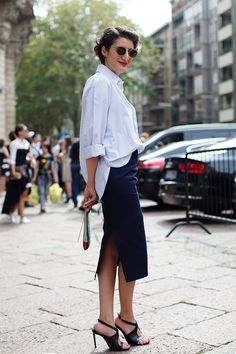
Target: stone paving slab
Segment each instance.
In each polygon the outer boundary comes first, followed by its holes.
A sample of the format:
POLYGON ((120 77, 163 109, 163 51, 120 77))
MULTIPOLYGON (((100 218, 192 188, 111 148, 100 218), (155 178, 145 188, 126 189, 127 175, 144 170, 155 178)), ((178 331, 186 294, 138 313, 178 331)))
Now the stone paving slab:
POLYGON ((138 283, 136 287, 136 293, 140 293, 146 295, 153 295, 159 292, 166 291, 171 289, 175 289, 192 285, 193 283, 192 281, 180 279, 172 277, 167 277, 169 278, 160 279, 153 281, 148 282, 138 283))
POLYGON ((232 288, 236 288, 236 270, 232 270, 234 275, 228 275, 222 276, 218 278, 205 281, 200 283, 199 286, 203 287, 207 289, 224 290, 232 288))
POLYGON ((156 335, 168 333, 172 329, 176 329, 184 327, 188 325, 200 322, 220 315, 225 312, 214 310, 199 306, 194 306, 186 304, 176 304, 171 306, 158 309, 154 311, 149 312, 145 312, 139 316, 139 321, 145 333, 148 331, 149 336, 153 337, 154 339, 156 335))
POLYGON ((235 312, 224 314, 216 317, 212 319, 209 319, 200 323, 193 325, 174 331, 170 331, 170 333, 189 339, 195 340, 204 343, 215 346, 219 346, 223 344, 226 344, 236 339, 236 310, 235 312))
MULTIPOLYGON (((210 294, 214 295, 217 291, 215 290, 205 289, 197 287, 189 286, 191 287, 187 287, 177 288, 173 289, 164 291, 162 293, 158 293, 151 296, 148 301, 149 305, 154 307, 155 308, 159 308, 168 306, 182 302, 192 302, 193 299, 200 296, 206 296, 210 294)), ((145 296, 141 298, 136 301, 141 304, 146 304, 147 300, 145 296)))
POLYGON ((211 308, 228 311, 232 311, 236 310, 236 287, 235 287, 233 288, 232 288, 221 291, 214 293, 214 292, 209 294, 209 295, 197 297, 191 300, 191 303, 198 305, 205 306, 211 308))
MULTIPOLYGON (((41 323, 39 324, 30 326, 22 328, 16 331, 12 331, 7 333, 1 334, 0 339, 0 343, 1 353, 8 353, 15 354, 17 351, 23 353, 27 353, 29 349, 28 348, 33 344, 35 348, 39 344, 45 341, 55 339, 60 337, 64 335, 70 334, 74 332, 73 330, 57 325, 50 323, 41 323)), ((34 354, 33 350, 31 353, 34 354)))
POLYGON ((214 354, 235 354, 236 352, 236 341, 230 343, 229 344, 223 345, 222 345, 218 348, 214 349, 210 351, 206 351, 203 353, 214 354))

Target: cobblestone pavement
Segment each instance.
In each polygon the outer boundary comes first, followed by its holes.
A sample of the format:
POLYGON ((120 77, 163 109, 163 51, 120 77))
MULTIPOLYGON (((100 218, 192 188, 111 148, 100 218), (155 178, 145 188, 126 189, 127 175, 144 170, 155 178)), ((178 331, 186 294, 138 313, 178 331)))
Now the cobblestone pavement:
MULTIPOLYGON (((82 248, 82 242, 77 240, 83 214, 69 205, 49 206, 47 214, 39 215, 39 207, 27 208, 27 214, 32 222, 27 225, 12 225, 1 215, 0 225, 0 354, 75 354, 102 353, 108 349, 102 339, 97 338, 98 348, 94 351, 91 328, 98 315, 98 290, 94 275, 101 237, 102 215, 91 214, 92 242, 90 249, 85 252, 82 248)), ((174 210, 160 210, 143 200, 143 206, 147 234, 149 254, 149 277, 137 282, 135 298, 135 310, 138 321, 143 331, 152 338, 150 346, 131 348, 130 353, 190 354, 205 353, 218 354, 236 354, 236 225, 228 224, 205 224, 213 233, 209 236, 196 226, 178 228, 168 240, 165 236, 174 224, 184 215, 182 211, 174 210)), ((116 289, 116 312, 119 309, 116 289)))

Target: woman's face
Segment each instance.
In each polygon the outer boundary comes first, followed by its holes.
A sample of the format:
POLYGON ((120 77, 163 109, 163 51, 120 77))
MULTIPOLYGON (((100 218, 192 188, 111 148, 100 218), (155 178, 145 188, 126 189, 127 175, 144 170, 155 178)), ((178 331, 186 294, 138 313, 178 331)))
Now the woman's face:
POLYGON ((42 150, 43 154, 48 154, 48 147, 44 142, 42 145, 42 150))
POLYGON ((118 38, 112 45, 108 51, 104 46, 102 49, 102 53, 105 58, 105 65, 116 74, 119 75, 126 71, 129 65, 132 61, 132 59, 129 55, 128 53, 128 49, 134 49, 134 44, 131 40, 124 38, 118 38), (117 52, 117 48, 120 47, 126 48, 126 50, 125 54, 121 55, 120 56, 117 52))
POLYGON ((22 128, 22 130, 18 132, 18 136, 20 139, 24 139, 28 137, 28 130, 26 126, 25 126, 23 130, 22 128))

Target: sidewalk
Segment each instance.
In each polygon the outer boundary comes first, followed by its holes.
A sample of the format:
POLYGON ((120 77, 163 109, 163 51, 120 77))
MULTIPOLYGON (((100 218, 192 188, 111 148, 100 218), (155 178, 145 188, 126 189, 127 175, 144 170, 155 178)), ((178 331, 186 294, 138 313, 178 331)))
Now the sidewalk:
MULTIPOLYGON (((92 214, 92 244, 88 251, 82 249, 82 239, 77 243, 78 235, 83 215, 71 206, 60 205, 48 207, 48 214, 38 215, 39 207, 27 208, 27 214, 33 223, 26 225, 13 225, 8 223, 4 217, 0 218, 0 354, 42 354, 46 353, 67 354, 75 354, 102 353, 107 350, 106 344, 97 337, 98 348, 94 351, 92 334, 90 329, 98 315, 98 290, 94 275, 101 237, 102 215, 92 214)), ((213 234, 209 237, 197 226, 177 229, 169 239, 164 238, 177 219, 184 215, 179 211, 160 211, 144 208, 149 254, 149 277, 137 282, 135 301, 135 310, 138 321, 144 333, 150 336, 152 340, 150 346, 131 348, 130 353, 193 354, 207 353, 216 354, 236 354, 236 225, 207 224, 213 234)), ((117 300, 118 293, 116 289, 116 311, 118 311, 117 300)))

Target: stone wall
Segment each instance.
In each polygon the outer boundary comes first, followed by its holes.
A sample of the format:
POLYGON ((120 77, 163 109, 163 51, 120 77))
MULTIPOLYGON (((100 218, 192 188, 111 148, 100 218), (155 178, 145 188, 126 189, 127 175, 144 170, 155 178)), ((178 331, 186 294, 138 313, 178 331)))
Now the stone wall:
POLYGON ((0 137, 6 137, 10 130, 14 129, 15 123, 15 108, 16 104, 15 87, 15 74, 16 66, 23 53, 32 31, 32 26, 34 17, 33 10, 33 4, 36 0, 1 0, 0 5, 0 137))

